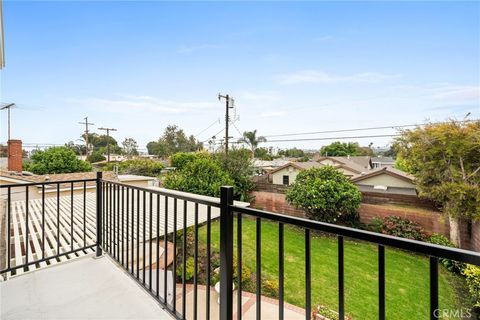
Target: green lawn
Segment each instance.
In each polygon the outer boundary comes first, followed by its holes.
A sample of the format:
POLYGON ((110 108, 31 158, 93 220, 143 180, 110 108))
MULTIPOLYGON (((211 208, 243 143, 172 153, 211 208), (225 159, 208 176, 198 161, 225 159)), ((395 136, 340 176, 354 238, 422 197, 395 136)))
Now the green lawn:
MULTIPOLYGON (((429 264, 427 258, 392 249, 386 249, 386 310, 388 319, 427 319, 429 310, 429 264)), ((377 319, 378 309, 378 292, 377 247, 367 243, 351 241, 345 241, 345 298, 346 312, 356 319, 377 319)), ((312 234, 311 247, 312 289, 312 306, 323 304, 336 311, 338 303, 337 279, 337 242, 336 238, 312 234)), ((303 307, 305 300, 304 232, 294 227, 285 226, 284 234, 285 244, 285 301, 303 307)), ((278 223, 262 221, 262 276, 272 279, 278 279, 278 223)), ((461 301, 455 288, 461 287, 460 279, 440 266, 439 286, 440 290, 440 308, 457 309, 461 301)), ((255 220, 244 218, 242 227, 243 261, 253 272, 256 266, 255 249, 255 220)), ((219 249, 219 224, 215 221, 212 225, 212 246, 219 249)), ((202 226, 199 231, 200 246, 206 244, 206 227, 202 226)), ((236 247, 236 233, 234 237, 236 247)))

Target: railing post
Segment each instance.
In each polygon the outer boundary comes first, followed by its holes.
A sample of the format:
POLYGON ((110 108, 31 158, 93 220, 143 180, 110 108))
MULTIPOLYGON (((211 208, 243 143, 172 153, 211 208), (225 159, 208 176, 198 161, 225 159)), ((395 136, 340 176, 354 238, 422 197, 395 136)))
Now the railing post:
POLYGON ((96 244, 96 257, 100 257, 102 254, 102 246, 101 248, 102 240, 102 210, 103 206, 102 191, 102 173, 100 170, 98 173, 97 171, 96 184, 96 233, 97 237, 96 244))
POLYGON ((220 208, 220 320, 231 320, 233 313, 233 231, 233 215, 230 207, 233 203, 233 187, 229 186, 221 187, 220 208))

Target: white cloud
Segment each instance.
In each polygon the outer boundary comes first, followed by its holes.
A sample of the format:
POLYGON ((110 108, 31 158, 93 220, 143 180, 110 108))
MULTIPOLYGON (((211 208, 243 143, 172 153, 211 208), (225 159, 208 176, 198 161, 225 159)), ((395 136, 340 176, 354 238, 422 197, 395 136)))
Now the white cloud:
POLYGON ((311 70, 303 70, 305 71, 300 71, 281 75, 277 77, 278 83, 286 85, 306 83, 318 83, 331 84, 345 82, 371 82, 369 83, 379 82, 400 77, 402 75, 396 74, 391 75, 372 72, 368 72, 360 73, 349 75, 341 75, 331 74, 323 71, 311 70))
POLYGON ((448 85, 444 85, 446 86, 441 86, 430 89, 432 99, 445 101, 446 100, 451 101, 449 100, 462 101, 475 101, 480 102, 480 86, 470 86, 448 85))
POLYGON ((177 51, 177 53, 184 54, 186 54, 198 51, 212 49, 216 49, 221 48, 221 46, 216 44, 212 44, 206 43, 204 44, 188 46, 184 46, 180 47, 177 51))
POLYGON ((138 96, 126 95, 115 99, 99 98, 94 98, 78 99, 71 102, 87 106, 96 110, 100 110, 109 112, 122 113, 152 112, 159 113, 177 114, 199 110, 214 108, 218 104, 210 102, 184 102, 165 100, 161 100, 157 98, 149 96, 138 96))

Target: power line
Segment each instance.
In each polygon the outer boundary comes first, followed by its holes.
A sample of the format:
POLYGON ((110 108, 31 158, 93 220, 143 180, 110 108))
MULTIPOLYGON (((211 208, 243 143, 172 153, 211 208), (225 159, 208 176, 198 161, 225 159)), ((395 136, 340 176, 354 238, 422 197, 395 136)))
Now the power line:
POLYGON ((206 128, 201 131, 194 136, 197 137, 201 134, 208 130, 209 129, 214 125, 217 123, 221 124, 220 123, 220 118, 219 118, 215 120, 216 121, 211 124, 206 128))
MULTIPOLYGON (((347 132, 362 131, 375 130, 388 129, 396 129, 410 127, 422 126, 430 124, 436 124, 447 123, 444 121, 440 122, 436 122, 416 124, 396 125, 387 126, 369 127, 360 128, 346 129, 333 130, 321 131, 310 132, 296 133, 281 134, 273 135, 264 135, 265 138, 272 137, 280 137, 289 136, 308 135, 315 134, 334 133, 347 132)), ((479 121, 478 119, 476 120, 463 120, 457 122, 468 122, 479 121)))
POLYGON ((225 129, 226 128, 222 128, 220 131, 213 135, 212 136, 212 137, 207 139, 201 142, 203 143, 207 142, 218 135, 224 131, 225 129))
POLYGON ((232 121, 231 123, 236 130, 240 135, 243 135, 235 124, 235 121, 232 121))
POLYGON ((305 141, 310 141, 331 140, 336 140, 351 139, 372 138, 393 137, 401 136, 398 134, 387 134, 385 135, 375 135, 355 136, 334 137, 309 138, 288 139, 270 140, 266 141, 269 142, 286 142, 305 141))

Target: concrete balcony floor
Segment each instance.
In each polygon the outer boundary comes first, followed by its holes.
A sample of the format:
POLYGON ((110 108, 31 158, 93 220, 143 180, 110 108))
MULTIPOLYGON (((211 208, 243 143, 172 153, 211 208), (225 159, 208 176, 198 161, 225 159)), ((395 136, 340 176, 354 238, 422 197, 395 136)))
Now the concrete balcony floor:
POLYGON ((172 319, 171 315, 164 311, 156 301, 132 279, 129 275, 107 256, 96 259, 91 256, 86 257, 27 273, 0 283, 0 319, 172 319))

